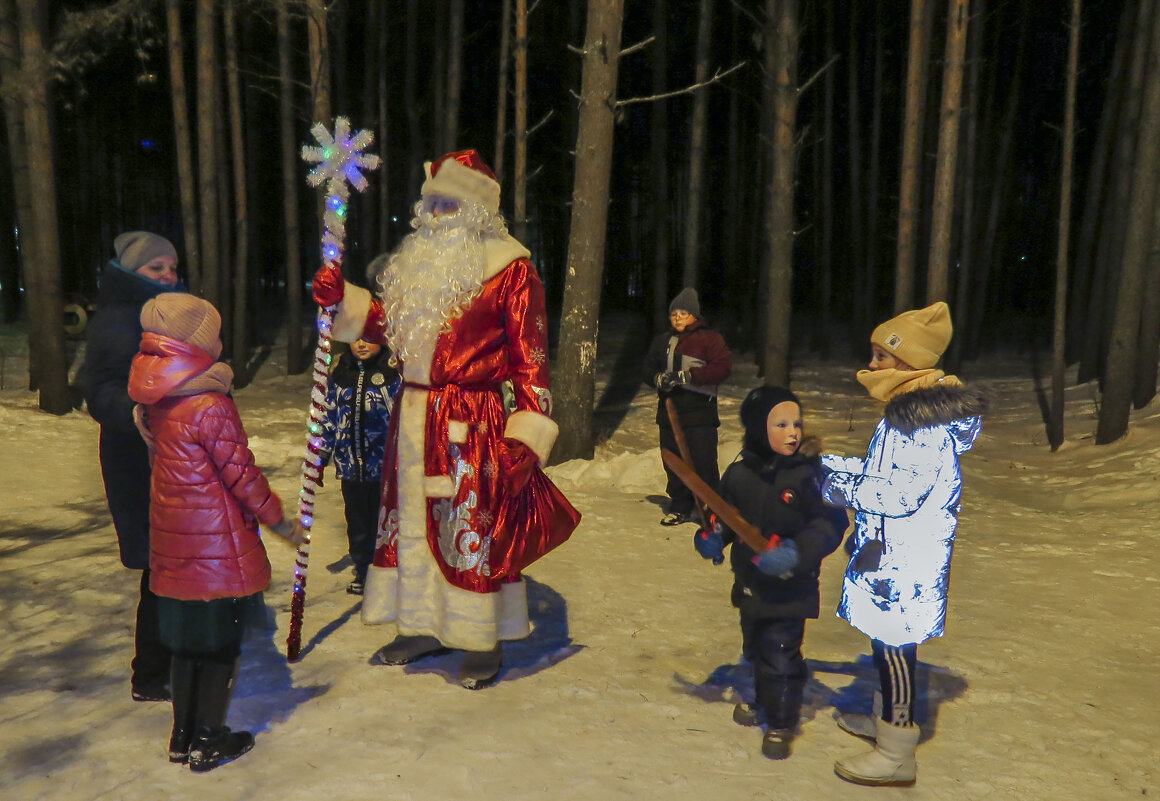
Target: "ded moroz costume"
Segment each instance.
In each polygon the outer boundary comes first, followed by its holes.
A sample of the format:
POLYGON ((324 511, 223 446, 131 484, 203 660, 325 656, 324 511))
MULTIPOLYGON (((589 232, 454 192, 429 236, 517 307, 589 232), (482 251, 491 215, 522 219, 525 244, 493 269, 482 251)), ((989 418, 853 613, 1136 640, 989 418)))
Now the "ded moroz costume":
POLYGON ((499 672, 501 641, 522 638, 530 632, 526 590, 519 571, 568 538, 580 516, 542 471, 558 433, 552 412, 544 290, 526 248, 507 234, 499 213, 499 183, 474 150, 448 154, 425 165, 426 177, 412 232, 392 255, 376 258, 378 297, 321 270, 315 281, 315 298, 324 306, 339 302, 333 329, 335 339, 381 342, 396 356, 403 384, 392 414, 385 457, 378 547, 368 575, 362 615, 366 623, 396 622, 399 637, 375 655, 378 662, 396 665, 448 649, 468 651, 459 677, 463 685, 473 689, 490 683, 499 672), (500 389, 509 381, 515 409, 508 415, 500 389))

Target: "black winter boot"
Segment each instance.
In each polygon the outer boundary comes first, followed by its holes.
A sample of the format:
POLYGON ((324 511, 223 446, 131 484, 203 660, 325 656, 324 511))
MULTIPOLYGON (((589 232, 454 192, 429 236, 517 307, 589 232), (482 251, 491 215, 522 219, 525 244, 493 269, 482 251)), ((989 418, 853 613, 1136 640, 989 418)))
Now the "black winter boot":
POLYGON ((170 685, 172 689, 173 714, 174 722, 169 745, 169 762, 185 764, 188 760, 190 747, 195 727, 197 663, 189 657, 175 655, 171 662, 170 685))
POLYGON ((254 736, 249 732, 233 732, 225 724, 233 684, 237 668, 236 663, 225 663, 202 660, 198 667, 194 740, 190 748, 188 763, 193 772, 205 772, 231 761, 251 750, 254 744, 254 736))

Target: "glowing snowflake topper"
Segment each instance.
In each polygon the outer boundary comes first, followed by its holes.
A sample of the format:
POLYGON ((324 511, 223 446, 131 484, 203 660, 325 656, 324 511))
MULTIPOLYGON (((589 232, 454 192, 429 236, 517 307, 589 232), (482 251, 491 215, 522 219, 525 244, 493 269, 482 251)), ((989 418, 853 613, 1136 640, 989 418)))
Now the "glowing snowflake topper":
POLYGON ((380 159, 377 155, 363 154, 362 150, 374 142, 374 133, 369 130, 361 130, 351 137, 349 119, 339 116, 336 120, 333 136, 320 122, 310 130, 320 145, 316 146, 305 145, 302 149, 303 161, 319 164, 308 174, 307 183, 315 188, 327 181, 328 197, 336 196, 344 199, 350 194, 345 185, 349 183, 361 192, 367 188, 367 181, 360 170, 376 170, 380 164, 380 159))

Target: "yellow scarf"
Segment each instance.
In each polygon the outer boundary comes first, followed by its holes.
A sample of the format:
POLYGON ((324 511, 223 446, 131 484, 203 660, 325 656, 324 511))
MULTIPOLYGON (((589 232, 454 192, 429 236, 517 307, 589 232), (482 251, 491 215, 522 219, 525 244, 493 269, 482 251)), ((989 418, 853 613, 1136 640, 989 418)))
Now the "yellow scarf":
POLYGON ((939 384, 950 386, 959 386, 962 382, 955 376, 946 374, 941 370, 933 368, 918 370, 899 370, 895 368, 878 370, 865 369, 858 371, 856 378, 868 391, 870 396, 885 403, 895 396, 906 392, 939 384))

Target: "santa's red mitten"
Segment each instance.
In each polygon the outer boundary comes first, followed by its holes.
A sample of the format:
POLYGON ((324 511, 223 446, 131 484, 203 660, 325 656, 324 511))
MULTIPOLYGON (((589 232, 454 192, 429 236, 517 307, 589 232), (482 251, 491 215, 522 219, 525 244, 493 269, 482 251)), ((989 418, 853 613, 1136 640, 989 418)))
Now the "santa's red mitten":
POLYGON ((509 437, 503 439, 500 445, 500 460, 501 480, 506 492, 512 494, 518 493, 524 488, 531 476, 534 468, 538 462, 538 458, 534 451, 526 444, 518 440, 509 437))
POLYGON ((316 273, 312 281, 313 298, 320 307, 328 307, 336 305, 342 300, 344 293, 344 279, 340 267, 335 263, 327 261, 316 273))

